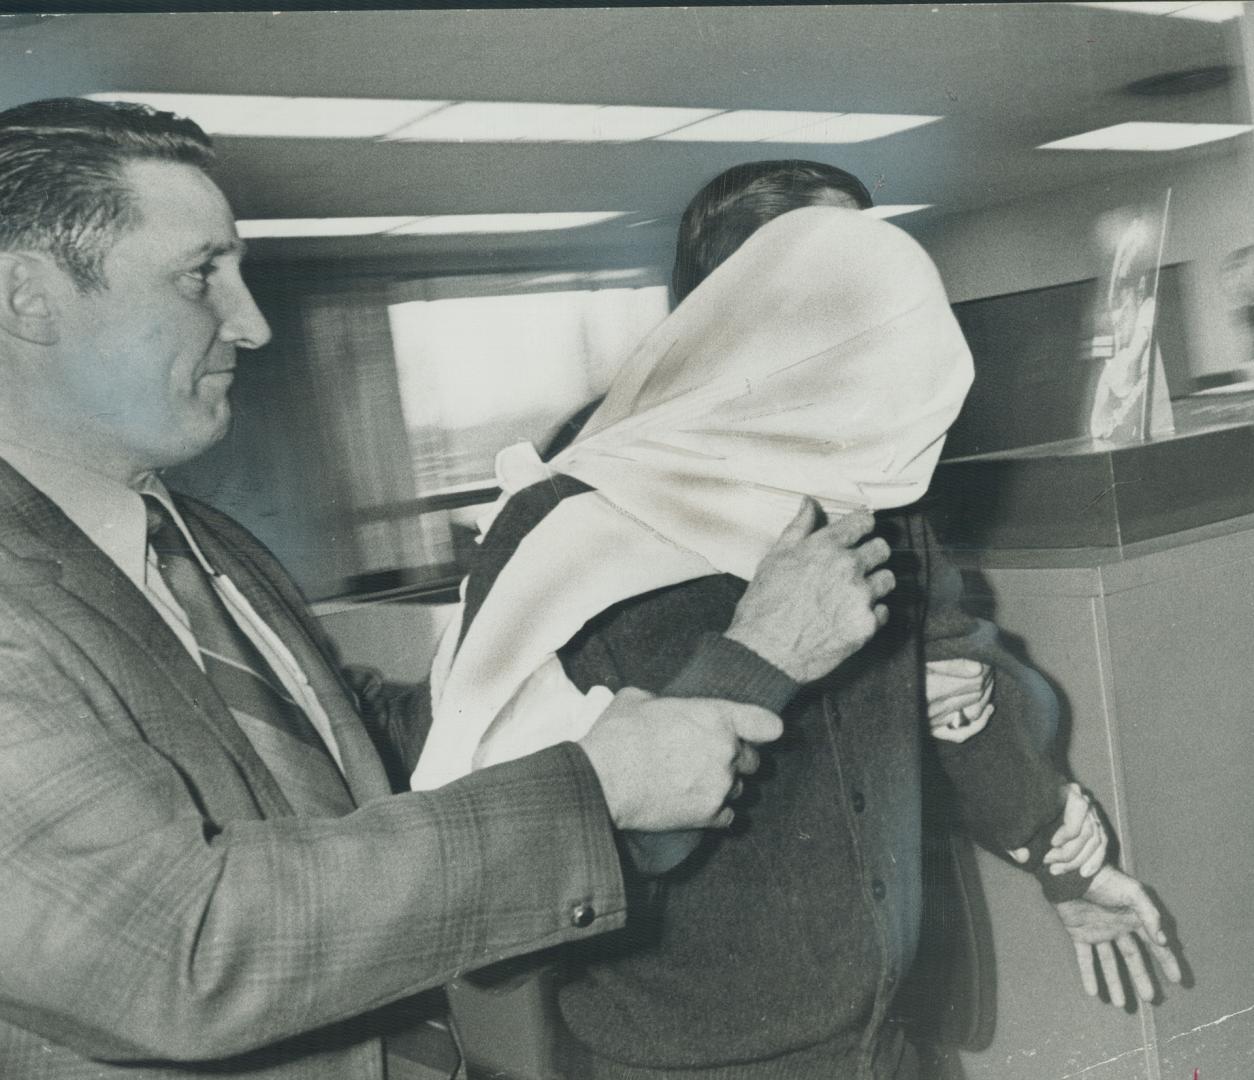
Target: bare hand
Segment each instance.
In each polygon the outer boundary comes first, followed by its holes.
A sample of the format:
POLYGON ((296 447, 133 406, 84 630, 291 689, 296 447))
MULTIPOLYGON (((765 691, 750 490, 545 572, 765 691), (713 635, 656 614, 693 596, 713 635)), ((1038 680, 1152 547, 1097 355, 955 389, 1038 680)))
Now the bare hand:
POLYGON ((619 828, 650 832, 727 826, 734 814, 726 804, 740 775, 750 774, 758 767, 758 754, 750 744, 772 741, 783 733, 780 717, 762 708, 714 699, 686 698, 657 698, 633 687, 621 690, 580 743, 598 776, 614 824, 619 828))
POLYGON ((1147 1003, 1154 997, 1154 988, 1136 939, 1141 938, 1169 982, 1181 982, 1180 968, 1161 927, 1161 914, 1140 883, 1112 866, 1104 866, 1099 870, 1084 897, 1059 903, 1055 907, 1074 944, 1083 987, 1089 996, 1098 996, 1098 985, 1094 957, 1095 950, 1113 1004, 1121 1008, 1125 1003, 1125 990, 1113 949, 1118 948, 1138 996, 1147 1003))
POLYGON ((819 679, 863 647, 887 620, 887 608, 881 602, 896 584, 892 572, 879 566, 891 555, 887 543, 879 538, 859 542, 874 528, 874 518, 867 512, 851 513, 816 531, 819 509, 809 498, 764 558, 738 606, 726 636, 746 646, 801 684, 819 679))
POLYGON ((930 731, 935 738, 950 742, 963 742, 983 730, 994 711, 992 700, 994 681, 992 668, 974 659, 928 660, 925 672, 925 683, 930 731))

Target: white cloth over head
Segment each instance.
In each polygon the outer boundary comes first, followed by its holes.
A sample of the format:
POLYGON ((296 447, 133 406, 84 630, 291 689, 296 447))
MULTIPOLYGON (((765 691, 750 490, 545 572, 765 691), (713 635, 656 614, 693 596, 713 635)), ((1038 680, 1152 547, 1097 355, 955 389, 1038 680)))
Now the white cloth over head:
MULTIPOLYGON (((580 436, 546 468, 583 481, 597 490, 566 498, 524 538, 491 589, 459 647, 460 618, 454 620, 435 662, 433 726, 412 782, 417 789, 435 788, 472 770, 584 734, 608 699, 608 691, 589 700, 564 678, 556 653, 591 618, 623 599, 720 571, 749 579, 804 497, 812 496, 832 515, 908 505, 925 494, 949 427, 957 416, 973 376, 971 357, 931 259, 903 230, 855 210, 813 206, 782 215, 759 229, 652 332, 626 362, 580 436)), ((495 511, 518 489, 549 474, 531 448, 505 450, 497 462, 504 491, 495 511)))

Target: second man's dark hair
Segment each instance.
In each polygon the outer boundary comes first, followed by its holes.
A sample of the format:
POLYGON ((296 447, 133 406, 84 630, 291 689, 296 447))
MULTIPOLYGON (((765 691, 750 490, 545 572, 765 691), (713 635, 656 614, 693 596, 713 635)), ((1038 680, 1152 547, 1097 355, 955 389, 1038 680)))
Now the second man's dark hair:
POLYGON ((841 200, 863 210, 873 204, 869 191, 857 177, 835 166, 796 158, 750 162, 732 167, 708 182, 690 202, 681 219, 671 285, 674 302, 678 304, 757 229, 779 215, 799 208, 841 200))

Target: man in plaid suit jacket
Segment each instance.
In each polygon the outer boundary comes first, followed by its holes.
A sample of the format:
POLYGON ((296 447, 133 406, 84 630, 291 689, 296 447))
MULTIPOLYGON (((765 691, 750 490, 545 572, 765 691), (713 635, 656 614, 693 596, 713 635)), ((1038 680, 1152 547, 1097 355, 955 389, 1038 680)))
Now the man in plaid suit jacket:
MULTIPOLYGON (((425 793, 393 794, 388 775, 408 775, 424 737, 421 689, 390 697, 363 683, 357 694, 336 669, 295 588, 271 556, 233 520, 163 489, 155 471, 197 455, 225 433, 236 349, 262 346, 270 333, 240 277, 241 248, 226 201, 208 176, 209 141, 195 124, 143 108, 62 99, 0 112, 0 854, 0 1074, 5 1080, 217 1076, 303 1080, 380 1080, 385 1070, 377 1010, 478 966, 622 926, 626 905, 613 827, 658 830, 728 823, 725 800, 737 774, 757 767, 752 744, 778 737, 779 719, 763 707, 622 692, 588 736, 425 793), (339 817, 307 811, 207 678, 190 623, 162 582, 140 493, 163 503, 253 641, 334 757, 352 805, 339 817)), ((892 586, 881 541, 856 544, 869 519, 813 532, 795 528, 744 596, 735 634, 703 645, 682 678, 685 697, 713 696, 701 673, 736 659, 745 700, 767 705, 854 653, 876 629, 876 601, 892 586)))

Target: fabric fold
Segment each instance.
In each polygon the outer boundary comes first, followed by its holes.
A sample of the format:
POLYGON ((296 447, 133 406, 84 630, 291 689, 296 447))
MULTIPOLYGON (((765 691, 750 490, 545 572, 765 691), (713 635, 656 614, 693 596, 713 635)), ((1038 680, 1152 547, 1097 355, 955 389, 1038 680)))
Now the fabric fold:
MULTIPOLYGON (((483 736, 492 729, 492 759, 533 748, 537 732, 554 741, 582 736, 595 719, 596 707, 572 703, 552 679, 558 651, 590 619, 620 600, 712 573, 750 577, 806 495, 816 498, 829 516, 907 505, 925 494, 948 429, 962 405, 973 374, 971 358, 932 262, 919 245, 899 228, 850 209, 811 206, 783 215, 759 229, 652 333, 625 363, 582 434, 547 466, 596 489, 564 500, 519 545, 460 641, 445 641, 437 661, 434 727, 413 779, 417 788, 437 787, 472 769, 483 736), (526 693, 525 684, 534 677, 548 681, 554 693, 526 693)), ((524 450, 502 454, 500 471, 533 478, 524 450)))

